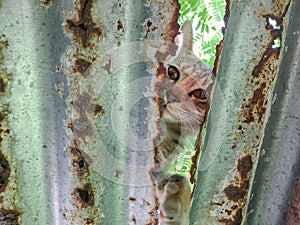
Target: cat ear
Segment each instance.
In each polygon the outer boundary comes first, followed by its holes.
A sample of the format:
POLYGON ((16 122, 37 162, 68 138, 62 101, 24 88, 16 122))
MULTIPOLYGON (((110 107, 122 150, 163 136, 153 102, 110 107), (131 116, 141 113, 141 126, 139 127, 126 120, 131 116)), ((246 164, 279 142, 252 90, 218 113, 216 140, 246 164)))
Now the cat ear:
POLYGON ((183 47, 187 49, 192 51, 193 49, 193 30, 191 22, 188 20, 186 20, 183 24, 180 29, 183 35, 183 47))

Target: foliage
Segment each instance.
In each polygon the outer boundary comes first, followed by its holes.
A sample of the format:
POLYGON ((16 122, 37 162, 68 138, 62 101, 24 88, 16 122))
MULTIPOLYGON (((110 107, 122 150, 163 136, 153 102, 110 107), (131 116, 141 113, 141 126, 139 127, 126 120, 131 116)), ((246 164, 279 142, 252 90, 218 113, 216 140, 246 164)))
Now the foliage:
MULTIPOLYGON (((181 15, 179 19, 179 23, 182 24, 185 20, 189 20, 192 22, 194 29, 194 51, 204 62, 212 67, 215 59, 215 47, 223 37, 221 29, 224 24, 223 21, 225 10, 225 4, 224 0, 178 0, 181 5, 180 11, 181 15)), ((194 153, 194 143, 195 139, 190 139, 187 145, 185 150, 172 165, 169 171, 173 173, 178 173, 187 176, 189 175, 189 171, 192 164, 191 161, 191 157, 194 153)))
POLYGON ((181 6, 180 11, 181 15, 179 19, 179 23, 182 24, 186 20, 190 20, 194 27, 194 39, 195 53, 206 63, 212 67, 215 57, 215 47, 222 38, 222 32, 221 30, 224 25, 223 21, 225 10, 225 4, 224 0, 178 0, 181 6))

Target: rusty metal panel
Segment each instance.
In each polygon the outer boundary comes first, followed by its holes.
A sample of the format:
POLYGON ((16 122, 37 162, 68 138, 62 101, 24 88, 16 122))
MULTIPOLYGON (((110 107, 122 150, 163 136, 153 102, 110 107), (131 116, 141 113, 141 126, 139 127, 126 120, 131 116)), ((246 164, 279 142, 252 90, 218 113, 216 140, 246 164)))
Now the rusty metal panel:
POLYGON ((149 101, 153 96, 153 81, 158 65, 158 61, 150 62, 144 55, 144 41, 165 42, 172 42, 178 31, 179 5, 177 1, 138 1, 132 0, 94 1, 90 0, 58 1, 5 0, 0 2, 0 63, 1 111, 0 198, 0 221, 15 224, 155 224, 157 220, 156 207, 151 180, 148 171, 153 165, 153 139, 156 133, 157 106, 149 101))
POLYGON ((299 185, 300 169, 300 102, 299 98, 300 94, 300 66, 299 62, 300 54, 300 22, 298 18, 300 7, 299 1, 292 1, 290 5, 290 13, 285 19, 288 23, 288 27, 285 31, 282 48, 283 47, 282 58, 273 95, 271 114, 266 127, 259 160, 254 179, 250 204, 248 210, 248 224, 264 224, 268 225, 279 224, 291 225, 300 223, 299 198, 299 185), (291 201, 291 206, 288 205, 291 201))
MULTIPOLYGON (((277 200, 282 202, 281 196, 287 196, 286 189, 282 189, 278 198, 271 192, 278 188, 264 190, 265 185, 275 185, 280 179, 268 181, 276 171, 271 163, 265 174, 264 169, 266 165, 262 160, 275 158, 284 153, 277 154, 281 149, 276 147, 273 136, 270 132, 271 127, 276 125, 275 119, 285 121, 284 117, 278 118, 272 116, 266 128, 271 113, 276 104, 272 105, 282 93, 278 93, 278 89, 274 89, 276 83, 279 88, 283 78, 279 79, 281 71, 286 71, 283 58, 287 53, 286 39, 292 5, 287 1, 228 1, 226 19, 227 25, 224 37, 224 41, 219 48, 221 54, 218 68, 212 101, 204 136, 201 143, 202 149, 199 164, 197 182, 191 209, 191 224, 199 225, 214 224, 282 224, 278 217, 283 216, 279 211, 285 207, 275 209, 277 204, 273 205, 273 210, 269 212, 265 205, 271 205, 277 200), (281 47, 275 43, 281 42, 281 47), (273 212, 278 214, 274 217, 273 212), (256 188, 257 183, 261 184, 256 188)), ((299 142, 295 141, 294 154, 299 157, 299 142)), ((290 168, 290 163, 295 166, 295 160, 285 161, 286 169, 290 168)), ((284 128, 276 127, 277 135, 285 133, 284 128)), ((295 70, 290 75, 291 82, 294 82, 295 70)), ((284 93, 288 91, 291 87, 285 86, 284 93)), ((286 178, 281 170, 281 178, 286 178)), ((293 95, 288 94, 288 97, 295 99, 293 95)), ((297 109, 293 105, 293 110, 297 109)))

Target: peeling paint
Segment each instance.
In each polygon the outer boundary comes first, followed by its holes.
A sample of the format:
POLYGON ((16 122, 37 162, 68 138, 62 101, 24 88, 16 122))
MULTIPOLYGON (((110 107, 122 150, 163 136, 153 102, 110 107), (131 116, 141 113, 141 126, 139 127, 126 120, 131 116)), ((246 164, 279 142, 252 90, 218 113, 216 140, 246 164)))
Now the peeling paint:
POLYGON ((67 22, 66 29, 75 36, 73 38, 85 48, 90 47, 88 48, 93 48, 92 39, 99 39, 99 38, 102 34, 102 29, 96 25, 96 23, 92 20, 91 11, 93 3, 93 1, 91 0, 77 0, 76 2, 78 14, 77 18, 73 19, 70 19, 65 22, 67 22))

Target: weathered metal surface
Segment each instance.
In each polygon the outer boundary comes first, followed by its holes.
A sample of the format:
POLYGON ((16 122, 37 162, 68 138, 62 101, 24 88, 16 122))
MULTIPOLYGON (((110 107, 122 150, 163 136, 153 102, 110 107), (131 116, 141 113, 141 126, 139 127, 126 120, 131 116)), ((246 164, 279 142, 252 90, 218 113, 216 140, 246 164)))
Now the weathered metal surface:
MULTIPOLYGON (((290 1, 230 1, 227 13, 228 22, 224 38, 211 107, 208 117, 206 135, 202 144, 203 151, 200 159, 197 184, 192 204, 191 219, 191 224, 247 224, 247 211, 250 199, 254 196, 250 195, 252 187, 256 187, 253 181, 255 175, 259 178, 262 171, 255 171, 262 151, 262 144, 267 131, 265 127, 269 119, 274 89, 281 63, 285 37, 288 24, 290 1), (280 40, 282 44, 280 48, 275 46, 276 40, 280 40), (276 26, 271 26, 271 20, 276 20, 276 26)), ((259 223, 250 222, 249 224, 275 224, 266 221, 259 223)), ((258 199, 260 194, 256 193, 258 199)))
POLYGON ((153 81, 158 65, 156 60, 148 62, 144 54, 144 41, 172 42, 180 27, 177 23, 179 6, 177 1, 95 1, 89 0, 65 1, 30 1, 0 0, 0 21, 1 30, 0 49, 1 133, 0 176, 0 220, 18 224, 156 224, 156 208, 152 185, 148 171, 153 165, 153 139, 156 133, 157 106, 150 101, 153 96, 153 81))
MULTIPOLYGON (((282 44, 281 63, 279 68, 277 80, 273 95, 271 114, 266 127, 259 160, 256 171, 251 194, 251 199, 247 214, 248 214, 248 224, 264 224, 269 225, 296 224, 300 224, 299 197, 299 182, 295 179, 300 176, 300 166, 299 162, 300 158, 300 102, 299 98, 300 82, 300 66, 299 61, 300 45, 300 21, 297 19, 300 8, 299 1, 292 1, 290 5, 289 14, 284 18, 285 24, 288 24, 288 29, 284 29, 282 44), (289 208, 289 202, 291 202, 291 206, 289 208)), ((275 15, 280 20, 280 15, 275 15)))

